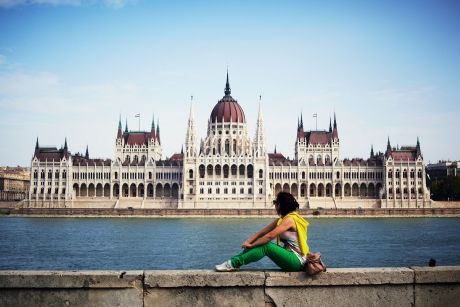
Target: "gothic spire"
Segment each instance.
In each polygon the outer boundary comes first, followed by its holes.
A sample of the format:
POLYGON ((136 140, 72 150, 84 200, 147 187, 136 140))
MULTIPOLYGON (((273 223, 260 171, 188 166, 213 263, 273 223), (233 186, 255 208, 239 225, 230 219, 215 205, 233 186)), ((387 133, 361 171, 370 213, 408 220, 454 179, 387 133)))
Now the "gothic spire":
POLYGON ((334 119, 332 133, 333 139, 337 139, 338 141, 338 131, 337 126, 336 115, 334 111, 334 119))
POLYGON ((303 128, 303 120, 302 113, 301 111, 300 122, 300 128, 304 129, 303 128))
POLYGON ((389 137, 388 135, 387 148, 387 152, 391 152, 391 146, 389 137))
MULTIPOLYGON (((190 99, 190 105, 189 116, 186 135, 185 142, 185 152, 187 157, 195 157, 197 153, 197 144, 196 137, 195 124, 193 110, 193 96, 191 96, 190 99)), ((208 120, 208 134, 210 129, 209 118, 208 120)))
POLYGON ((123 132, 128 133, 128 127, 127 118, 126 116, 126 120, 125 131, 123 132))
POLYGON ((160 142, 160 132, 159 123, 159 119, 157 119, 156 135, 156 139, 157 137, 159 144, 160 142))
POLYGON ((421 156, 421 150, 420 146, 419 137, 417 137, 416 152, 417 157, 421 156))
POLYGON ((373 145, 371 145, 370 157, 373 158, 374 156, 374 154, 373 145))
POLYGON ((332 132, 331 117, 330 116, 329 130, 329 132, 332 132))
POLYGON ((65 140, 64 149, 67 150, 68 149, 67 140, 65 136, 65 140))
POLYGON ((120 113, 119 121, 118 125, 117 138, 121 138, 122 136, 122 126, 121 119, 121 115, 120 113))
POLYGON ((231 91, 229 83, 228 68, 227 69, 227 77, 226 82, 225 95, 228 96, 231 94, 231 91))
POLYGON ((255 135, 254 144, 255 156, 264 156, 266 152, 265 139, 265 135, 263 119, 261 104, 261 96, 259 96, 259 104, 258 117, 256 127, 256 131, 255 135))
POLYGON ((39 148, 39 144, 38 137, 37 135, 35 150, 38 150, 39 148))
POLYGON ((85 158, 88 159, 89 159, 89 157, 88 144, 86 148, 85 158))

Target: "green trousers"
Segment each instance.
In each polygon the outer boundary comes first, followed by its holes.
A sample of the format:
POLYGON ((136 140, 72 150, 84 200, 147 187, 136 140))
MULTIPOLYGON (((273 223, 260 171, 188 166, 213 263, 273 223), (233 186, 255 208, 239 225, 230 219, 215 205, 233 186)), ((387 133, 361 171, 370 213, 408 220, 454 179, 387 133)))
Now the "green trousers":
POLYGON ((230 259, 233 267, 238 268, 243 265, 258 261, 259 260, 266 256, 270 258, 275 264, 285 271, 299 271, 303 270, 303 266, 298 258, 294 252, 285 249, 271 242, 266 243, 266 244, 249 249, 245 249, 244 251, 230 259))

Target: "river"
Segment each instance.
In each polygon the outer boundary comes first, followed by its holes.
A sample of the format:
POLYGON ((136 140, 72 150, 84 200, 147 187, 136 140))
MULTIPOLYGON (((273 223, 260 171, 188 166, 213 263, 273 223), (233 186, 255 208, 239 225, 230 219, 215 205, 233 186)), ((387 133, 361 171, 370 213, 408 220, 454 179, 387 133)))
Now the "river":
MULTIPOLYGON (((106 269, 110 270, 187 269, 208 269, 239 252, 241 244, 248 236, 271 221, 271 219, 253 218, 63 218, 0 217, 0 270, 77 270, 106 269)), ((311 250, 321 252, 325 261, 329 267, 379 267, 426 266, 430 258, 436 259, 438 265, 460 265, 460 218, 311 218, 308 233, 309 243, 311 250)), ((276 268, 268 258, 256 264, 251 264, 246 268, 276 268)))

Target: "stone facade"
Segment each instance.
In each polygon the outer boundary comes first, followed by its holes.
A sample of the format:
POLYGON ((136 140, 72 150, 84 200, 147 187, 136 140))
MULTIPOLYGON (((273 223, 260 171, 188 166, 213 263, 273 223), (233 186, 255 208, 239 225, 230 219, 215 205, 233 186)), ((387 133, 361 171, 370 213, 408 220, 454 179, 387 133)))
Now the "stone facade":
POLYGON ((31 182, 29 194, 30 205, 39 207, 45 202, 51 206, 71 206, 73 202, 98 200, 113 202, 113 207, 169 208, 271 208, 274 196, 281 191, 291 192, 297 199, 302 208, 413 208, 428 207, 430 203, 429 192, 426 186, 423 159, 418 138, 416 146, 391 147, 389 139, 385 153, 374 153, 372 147, 369 159, 341 159, 339 132, 336 116, 330 122, 328 130, 304 131, 302 115, 298 123, 294 159, 289 159, 280 153, 267 151, 263 117, 260 103, 254 138, 250 137, 243 109, 232 96, 227 73, 227 79, 224 97, 217 102, 208 121, 207 135, 199 142, 191 103, 185 140, 185 151, 173 155, 168 159, 162 159, 162 151, 159 125, 153 121, 150 131, 129 131, 127 123, 123 132, 120 118, 115 145, 115 160, 91 159, 87 151, 85 155, 73 155, 68 151, 67 140, 61 149, 40 147, 37 140, 34 156, 31 163, 31 182))

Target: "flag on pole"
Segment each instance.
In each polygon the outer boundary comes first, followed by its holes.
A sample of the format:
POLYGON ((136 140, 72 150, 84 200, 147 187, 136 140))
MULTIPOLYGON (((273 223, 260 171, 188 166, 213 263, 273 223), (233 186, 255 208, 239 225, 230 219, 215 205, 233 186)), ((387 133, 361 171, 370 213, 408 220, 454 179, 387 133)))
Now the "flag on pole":
POLYGON ((138 117, 140 117, 140 113, 139 113, 135 115, 136 119, 138 117))

